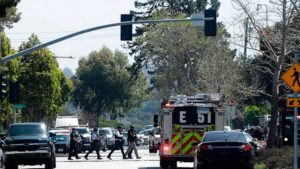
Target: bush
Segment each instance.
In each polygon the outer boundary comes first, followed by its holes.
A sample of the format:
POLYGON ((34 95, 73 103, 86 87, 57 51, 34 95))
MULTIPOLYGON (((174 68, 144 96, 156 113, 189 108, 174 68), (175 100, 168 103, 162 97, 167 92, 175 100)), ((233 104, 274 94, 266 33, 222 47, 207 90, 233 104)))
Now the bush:
MULTIPOLYGON (((293 147, 283 147, 279 148, 274 148, 268 149, 263 152, 256 158, 256 163, 257 161, 258 167, 263 164, 265 165, 267 169, 292 169, 293 159, 293 147)), ((262 168, 258 168, 256 169, 260 169, 262 168)), ((298 152, 299 154, 299 149, 298 152)))
POLYGON ((267 169, 266 165, 264 164, 256 164, 254 168, 255 169, 267 169))

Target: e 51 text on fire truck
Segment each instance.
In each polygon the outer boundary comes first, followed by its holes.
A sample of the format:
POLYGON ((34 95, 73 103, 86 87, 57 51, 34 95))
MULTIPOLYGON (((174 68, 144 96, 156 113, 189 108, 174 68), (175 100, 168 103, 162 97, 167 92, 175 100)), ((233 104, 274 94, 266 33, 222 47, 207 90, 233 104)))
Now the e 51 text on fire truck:
POLYGON ((200 143, 205 132, 213 130, 224 130, 224 120, 223 113, 220 113, 221 108, 224 98, 222 94, 215 93, 213 94, 198 94, 194 96, 188 96, 182 95, 176 96, 172 96, 162 102, 160 112, 154 116, 154 121, 155 125, 161 127, 161 145, 159 149, 160 163, 161 168, 169 168, 167 167, 176 168, 177 166, 177 161, 188 162, 192 162, 195 149, 194 143, 200 143))

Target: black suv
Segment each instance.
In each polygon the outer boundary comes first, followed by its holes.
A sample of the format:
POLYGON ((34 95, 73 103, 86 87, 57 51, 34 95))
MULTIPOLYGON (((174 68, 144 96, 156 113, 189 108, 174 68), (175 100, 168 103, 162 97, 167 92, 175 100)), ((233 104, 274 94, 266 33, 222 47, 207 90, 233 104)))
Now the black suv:
POLYGON ((17 169, 19 165, 38 165, 45 164, 45 169, 52 169, 56 167, 55 153, 55 149, 54 145, 51 140, 48 136, 46 125, 42 123, 15 123, 10 126, 7 136, 5 140, 5 168, 12 169, 17 169))

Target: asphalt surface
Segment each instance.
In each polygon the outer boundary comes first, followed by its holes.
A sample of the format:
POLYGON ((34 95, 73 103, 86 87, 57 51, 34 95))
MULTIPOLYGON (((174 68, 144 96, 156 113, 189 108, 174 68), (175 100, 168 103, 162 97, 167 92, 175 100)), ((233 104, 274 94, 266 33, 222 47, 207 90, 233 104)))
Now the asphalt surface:
MULTIPOLYGON (((101 160, 97 160, 95 152, 89 155, 89 161, 83 158, 84 154, 78 154, 82 159, 77 160, 73 157, 72 161, 67 160, 67 155, 61 154, 56 154, 57 165, 56 169, 100 169, 98 168, 105 169, 160 169, 159 164, 159 158, 158 154, 149 153, 149 152, 146 146, 144 147, 139 147, 138 153, 142 158, 137 160, 133 152, 133 159, 122 159, 122 156, 120 150, 117 150, 111 155, 112 161, 107 158, 109 151, 103 152, 101 150, 100 154, 103 159, 101 160)), ((178 169, 190 169, 194 167, 192 163, 178 163, 178 169)), ((45 166, 19 166, 19 169, 43 169, 45 166)), ((125 146, 125 150, 127 149, 125 146)))

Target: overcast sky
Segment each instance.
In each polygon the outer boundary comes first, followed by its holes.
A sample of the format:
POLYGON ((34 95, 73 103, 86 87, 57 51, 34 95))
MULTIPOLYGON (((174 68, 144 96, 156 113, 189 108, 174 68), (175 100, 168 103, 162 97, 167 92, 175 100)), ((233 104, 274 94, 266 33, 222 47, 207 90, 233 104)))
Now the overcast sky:
MULTIPOLYGON (((120 22, 120 14, 125 14, 134 9, 134 0, 52 0, 21 0, 17 7, 18 11, 22 13, 20 21, 14 25, 13 29, 6 29, 7 36, 9 37, 14 48, 17 49, 22 42, 27 40, 29 36, 33 33, 37 34, 43 43, 80 30, 111 23, 120 22)), ((121 46, 124 42, 120 41, 119 27, 115 27, 113 28, 104 29, 81 35, 65 41, 49 46, 50 50, 55 53, 56 56, 73 56, 77 59, 58 59, 59 64, 61 69, 69 67, 74 73, 78 65, 78 59, 78 58, 86 56, 92 51, 99 50, 104 45, 113 50, 118 49, 128 53, 121 46)), ((230 33, 233 33, 232 24, 233 9, 232 7, 231 0, 220 0, 221 4, 221 7, 219 11, 220 16, 217 20, 224 22, 229 29, 230 33)))

